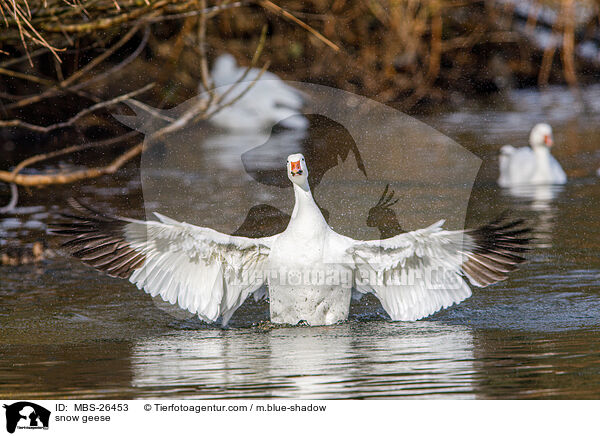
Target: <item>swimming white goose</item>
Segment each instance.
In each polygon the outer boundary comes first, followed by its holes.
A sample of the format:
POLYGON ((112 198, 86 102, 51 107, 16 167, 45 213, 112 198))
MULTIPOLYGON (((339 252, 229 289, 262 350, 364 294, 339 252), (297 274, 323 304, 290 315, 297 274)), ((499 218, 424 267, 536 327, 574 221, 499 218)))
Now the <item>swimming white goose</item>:
POLYGON ((531 148, 527 147, 516 148, 510 145, 506 145, 501 148, 499 160, 500 168, 500 176, 497 183, 502 187, 509 187, 519 185, 550 184, 565 184, 567 179, 566 175, 559 163, 551 154, 550 149, 553 144, 552 128, 549 124, 541 123, 533 127, 530 134, 529 141, 531 148))
POLYGON ((442 220, 426 228, 401 234, 384 240, 360 241, 338 234, 329 227, 314 200, 308 182, 308 170, 303 154, 292 154, 287 159, 287 174, 294 187, 295 205, 288 226, 282 233, 266 238, 250 238, 226 235, 211 229, 176 221, 156 213, 159 221, 143 221, 106 215, 75 202, 81 216, 65 215, 71 220, 53 231, 72 238, 64 244, 83 261, 113 276, 127 278, 139 288, 196 314, 204 321, 215 322, 220 318, 224 326, 247 297, 268 283, 271 322, 295 324, 303 320, 312 325, 332 324, 348 318, 352 289, 361 293, 373 293, 393 320, 417 320, 468 298, 471 291, 465 279, 480 288, 502 280, 524 260, 519 254, 526 250, 528 239, 522 235, 528 230, 516 228, 522 223, 496 221, 477 229, 462 231, 443 231, 442 220))
MULTIPOLYGON (((246 68, 238 67, 235 58, 229 54, 223 54, 215 60, 211 73, 216 91, 220 94, 228 93, 221 104, 225 104, 239 98, 229 106, 223 108, 210 117, 210 121, 215 125, 227 130, 238 131, 261 131, 268 130, 274 125, 280 122, 283 127, 294 129, 307 129, 308 121, 300 112, 305 101, 299 91, 288 85, 276 75, 267 71, 260 75, 260 70, 256 68, 250 69, 240 84, 233 85, 244 76, 246 68)), ((200 91, 205 92, 201 86, 200 91)))

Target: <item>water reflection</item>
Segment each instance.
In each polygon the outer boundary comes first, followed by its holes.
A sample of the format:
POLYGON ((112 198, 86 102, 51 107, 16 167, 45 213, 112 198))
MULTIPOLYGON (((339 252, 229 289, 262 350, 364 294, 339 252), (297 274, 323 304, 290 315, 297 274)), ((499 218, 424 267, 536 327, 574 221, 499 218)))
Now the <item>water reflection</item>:
POLYGON ((461 397, 473 397, 473 339, 469 329, 462 326, 449 326, 434 322, 410 323, 354 323, 318 328, 280 328, 262 332, 243 330, 184 331, 138 342, 132 350, 133 384, 137 389, 157 395, 182 395, 200 398, 271 397, 315 398, 358 398, 400 396, 417 396, 432 397, 448 394, 461 397))
POLYGON ((115 341, 102 344, 97 342, 76 344, 54 344, 0 345, 0 377, 1 382, 0 396, 4 398, 66 398, 70 399, 81 398, 131 398, 132 394, 130 390, 132 375, 129 357, 132 344, 121 341, 115 341))
POLYGON ((250 163, 259 162, 268 168, 280 168, 288 155, 295 153, 301 148, 301 143, 307 138, 307 130, 294 130, 279 128, 272 132, 214 133, 203 138, 202 146, 206 151, 215 156, 214 162, 219 168, 243 174, 247 172, 244 156, 256 154, 250 163), (258 152, 263 148, 268 149, 267 153, 258 152))
POLYGON ((510 187, 503 190, 503 192, 515 198, 515 213, 524 213, 531 212, 527 216, 529 226, 532 228, 532 235, 535 239, 535 245, 540 248, 547 248, 551 246, 558 207, 555 202, 557 198, 565 189, 564 185, 558 185, 543 184, 539 185, 523 185, 510 187))
POLYGON ((550 208, 553 200, 556 199, 559 194, 564 191, 564 185, 541 184, 539 185, 525 185, 513 186, 506 189, 507 192, 514 197, 532 201, 531 202, 529 207, 533 210, 546 210, 550 208))
POLYGON ((537 399, 541 398, 552 399, 564 398, 581 399, 597 399, 600 392, 597 381, 597 369, 600 362, 600 342, 596 331, 592 329, 573 332, 554 333, 551 338, 546 336, 534 333, 521 333, 479 332, 475 337, 477 384, 478 398, 498 399, 502 398, 537 399))

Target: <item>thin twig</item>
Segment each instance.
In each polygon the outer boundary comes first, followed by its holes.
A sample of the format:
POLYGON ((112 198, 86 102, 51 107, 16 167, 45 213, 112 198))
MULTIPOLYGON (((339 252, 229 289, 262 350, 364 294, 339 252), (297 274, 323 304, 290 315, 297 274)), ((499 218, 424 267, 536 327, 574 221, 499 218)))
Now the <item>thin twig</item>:
MULTIPOLYGON (((213 111, 204 113, 203 119, 208 119, 223 109, 227 107, 231 106, 241 99, 246 93, 250 91, 253 87, 260 79, 264 73, 268 68, 270 62, 266 62, 259 72, 256 78, 238 95, 236 97, 225 103, 219 104, 213 111)), ((235 85, 227 90, 228 93, 235 85)), ((240 84, 239 80, 236 84, 240 84)))
POLYGON ((441 60, 442 49, 443 43, 442 39, 443 29, 443 22, 441 12, 440 0, 433 0, 431 3, 432 14, 431 23, 431 49, 429 57, 429 68, 427 74, 427 82, 429 86, 437 79, 439 73, 441 60))
POLYGON ((151 18, 144 17, 140 20, 149 23, 153 23, 179 19, 186 18, 198 15, 206 15, 207 18, 210 18, 220 12, 226 10, 241 7, 246 5, 250 3, 249 1, 240 1, 227 4, 214 6, 209 8, 203 9, 194 10, 186 12, 174 14, 169 14, 151 18))
POLYGON ((146 112, 150 113, 153 117, 161 119, 170 123, 176 122, 176 119, 165 115, 159 111, 154 108, 134 99, 133 99, 127 103, 138 107, 146 112))
MULTIPOLYGON (((26 41, 31 40, 41 45, 51 52, 57 59, 60 63, 60 58, 58 55, 58 51, 62 51, 62 49, 58 49, 49 44, 45 38, 38 32, 31 22, 32 17, 26 0, 25 2, 26 12, 17 4, 16 0, 11 0, 12 10, 11 9, 4 0, 0 0, 0 10, 6 9, 6 10, 12 17, 17 26, 22 43, 31 66, 33 66, 33 62, 30 56, 28 46, 26 41)), ((2 15, 6 18, 3 10, 2 15)))
MULTIPOLYGON (((244 81, 250 72, 255 66, 259 58, 262 53, 266 41, 266 37, 267 27, 263 26, 260 39, 250 64, 245 70, 241 77, 234 82, 225 92, 217 96, 215 103, 218 103, 225 100, 228 95, 240 84, 244 81)), ((268 68, 268 64, 262 69, 266 70, 268 68)), ((264 73, 261 71, 259 78, 264 73)), ((213 114, 219 111, 217 109, 213 114)), ((227 104, 229 107, 230 103, 227 104)))
POLYGON ((295 23, 312 34, 327 45, 336 51, 340 50, 339 46, 334 43, 312 27, 302 21, 289 12, 283 9, 279 6, 275 4, 268 0, 259 0, 257 3, 266 9, 278 14, 291 21, 295 23))
POLYGON ((0 127, 19 127, 42 133, 47 133, 57 129, 65 128, 73 126, 76 121, 85 116, 99 109, 111 106, 122 102, 147 91, 153 87, 155 83, 151 83, 137 90, 121 95, 110 100, 101 102, 84 109, 66 121, 46 126, 41 126, 32 124, 19 119, 15 119, 6 121, 0 120, 0 127))
POLYGON ((112 146, 120 142, 125 141, 139 134, 137 131, 131 131, 118 137, 86 144, 70 146, 53 152, 36 155, 24 160, 17 165, 12 171, 13 176, 15 176, 21 172, 25 168, 37 163, 55 158, 61 156, 94 148, 99 148, 108 146, 112 146))
MULTIPOLYGON (((200 64, 202 85, 210 94, 212 97, 213 85, 208 69, 208 63, 206 53, 206 14, 202 14, 199 16, 198 35, 198 46, 200 54, 200 64)), ((202 10, 206 9, 206 0, 200 0, 202 10)))
MULTIPOLYGON (((543 54, 542 62, 538 76, 538 86, 543 89, 548 83, 549 78, 551 71, 553 59, 555 55, 557 49, 557 45, 551 41, 548 45, 543 54)), ((557 19, 553 25, 551 32, 553 37, 557 35, 559 26, 561 24, 561 20, 557 19)))
POLYGON ((0 75, 4 75, 37 83, 45 85, 53 85, 54 83, 53 81, 41 78, 36 76, 23 73, 10 70, 0 67, 0 75))
POLYGON ((577 88, 577 77, 574 58, 575 47, 574 32, 575 21, 574 14, 575 6, 573 0, 563 0, 562 8, 562 12, 564 22, 563 27, 563 41, 561 55, 565 79, 571 88, 572 90, 577 88))
POLYGON ((11 198, 8 203, 5 207, 0 207, 0 214, 4 214, 9 213, 13 211, 17 205, 18 201, 18 189, 16 184, 10 182, 11 198))
POLYGON ((66 24, 55 24, 57 25, 47 24, 41 26, 45 31, 52 32, 82 33, 106 29, 130 21, 139 17, 151 10, 157 10, 169 4, 168 0, 163 0, 153 4, 118 15, 107 18, 101 18, 95 21, 82 23, 66 24))
POLYGON ((62 172, 54 174, 26 174, 28 175, 18 174, 13 178, 12 172, 0 171, 0 181, 9 182, 9 181, 22 186, 38 186, 58 184, 67 184, 82 180, 99 177, 103 175, 108 175, 114 173, 129 161, 140 154, 143 149, 143 142, 131 148, 114 160, 107 166, 90 168, 83 170, 77 170, 69 172, 62 172))
POLYGON ((69 87, 67 90, 72 92, 77 91, 92 84, 96 83, 103 80, 107 77, 119 71, 126 66, 135 60, 140 54, 145 47, 148 41, 150 34, 150 29, 148 25, 144 29, 144 35, 142 36, 142 40, 134 52, 116 65, 101 73, 95 76, 90 79, 73 86, 69 87))
POLYGON ((134 27, 116 43, 90 62, 63 81, 39 94, 20 100, 16 102, 8 105, 4 108, 9 109, 23 107, 57 95, 63 90, 72 84, 85 74, 97 66, 110 56, 132 38, 139 29, 140 25, 134 27))

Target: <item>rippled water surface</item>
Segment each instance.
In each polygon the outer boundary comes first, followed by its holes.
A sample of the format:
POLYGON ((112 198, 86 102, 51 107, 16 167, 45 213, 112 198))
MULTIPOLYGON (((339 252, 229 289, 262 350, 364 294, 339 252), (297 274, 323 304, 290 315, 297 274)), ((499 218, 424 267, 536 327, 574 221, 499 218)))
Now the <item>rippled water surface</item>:
MULTIPOLYGON (((527 263, 507 280, 485 289, 474 289, 472 298, 419 322, 389 322, 376 299, 368 297, 353 305, 348 323, 326 327, 270 327, 267 303, 248 301, 235 315, 229 329, 209 326, 180 312, 171 313, 127 282, 105 277, 67 257, 49 240, 56 255, 34 266, 0 267, 0 397, 39 398, 143 398, 148 397, 207 398, 600 398, 600 180, 594 173, 600 165, 600 107, 600 91, 592 88, 588 93, 591 103, 577 114, 569 92, 557 88, 543 95, 522 90, 501 101, 421 119, 483 159, 469 203, 467 225, 476 225, 507 209, 531 223, 536 239, 527 263), (510 191, 497 188, 497 150, 502 144, 525 145, 532 124, 549 119, 555 130, 555 154, 570 178, 566 187, 510 191)), ((183 165, 177 172, 166 165, 141 175, 130 171, 78 187, 78 194, 92 198, 98 207, 125 215, 144 216, 142 197, 151 174, 192 191, 205 189, 206 198, 212 198, 203 178, 183 165)), ((65 188, 53 191, 46 201, 23 205, 18 214, 0 217, 0 248, 16 238, 29 242, 39 237, 72 192, 65 188)), ((208 168, 218 168, 222 186, 232 186, 231 166, 239 148, 222 146, 247 140, 213 137, 200 146, 200 157, 208 168)), ((241 226, 246 209, 235 210, 235 201, 273 203, 289 214, 292 200, 243 191, 232 193, 221 215, 233 229, 241 226)), ((370 181, 358 182, 349 192, 358 192, 360 183, 373 187, 373 195, 355 195, 346 201, 352 208, 369 211, 387 180, 377 180, 377 164, 372 164, 370 181)), ((395 210, 401 225, 403 215, 426 225, 443 218, 400 202, 395 210)), ((404 192, 414 192, 425 203, 456 197, 456 186, 438 187, 431 195, 408 183, 404 192)), ((311 130, 308 137, 285 137, 286 145, 306 141, 336 141, 341 137, 323 128, 311 130)), ((157 198, 146 198, 148 210, 161 210, 170 184, 164 182, 164 193, 154 191, 157 198)), ((201 200, 182 213, 203 215, 201 200)), ((218 220, 209 212, 199 224, 218 220)), ((343 226, 342 219, 336 230, 357 231, 343 226)), ((398 196, 403 196, 402 185, 395 185, 398 196)))

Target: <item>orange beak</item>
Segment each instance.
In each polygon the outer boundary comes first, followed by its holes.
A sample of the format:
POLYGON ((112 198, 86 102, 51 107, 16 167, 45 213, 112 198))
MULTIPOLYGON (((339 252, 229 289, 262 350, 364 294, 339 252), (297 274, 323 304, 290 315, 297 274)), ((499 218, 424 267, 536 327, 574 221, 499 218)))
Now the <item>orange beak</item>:
POLYGON ((295 161, 297 162, 292 161, 291 163, 290 161, 290 170, 293 176, 294 175, 301 175, 302 173, 301 164, 300 166, 300 161, 295 161))
POLYGON ((549 135, 545 135, 544 138, 544 142, 546 146, 551 147, 553 146, 553 141, 551 136, 549 135))

